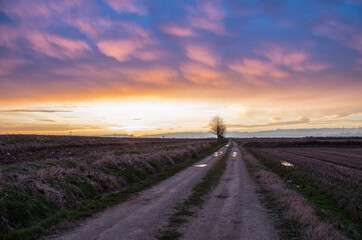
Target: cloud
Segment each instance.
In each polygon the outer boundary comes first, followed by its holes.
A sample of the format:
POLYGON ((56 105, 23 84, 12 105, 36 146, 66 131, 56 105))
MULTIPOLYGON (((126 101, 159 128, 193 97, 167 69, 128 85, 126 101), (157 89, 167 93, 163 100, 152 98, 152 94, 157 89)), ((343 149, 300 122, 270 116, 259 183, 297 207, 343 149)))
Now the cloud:
POLYGON ((261 56, 268 58, 271 64, 277 67, 284 67, 290 70, 298 72, 313 71, 320 71, 328 68, 329 64, 317 62, 310 61, 311 56, 308 52, 301 50, 292 50, 275 45, 271 45, 263 48, 265 49, 260 49, 256 50, 256 53, 261 56))
POLYGON ((91 50, 87 43, 81 40, 74 40, 58 36, 51 34, 36 32, 31 32, 27 34, 27 39, 30 43, 32 48, 36 51, 52 57, 63 59, 64 58, 75 58, 84 56, 87 52, 91 51, 91 50))
POLYGON ((150 68, 128 68, 120 70, 119 71, 130 79, 136 82, 148 83, 152 84, 159 85, 169 84, 172 80, 177 78, 178 77, 178 73, 174 70, 170 68, 159 66, 154 66, 150 68))
POLYGON ((254 128, 263 127, 278 126, 295 125, 309 123, 310 121, 310 119, 306 117, 302 117, 302 116, 297 119, 299 120, 291 121, 286 121, 282 122, 278 121, 274 121, 270 123, 262 124, 249 125, 237 124, 231 124, 227 125, 227 127, 232 128, 254 128))
POLYGON ((219 60, 218 59, 210 50, 210 49, 200 44, 196 45, 194 44, 190 44, 186 46, 186 56, 193 60, 198 61, 207 65, 214 67, 218 64, 219 60))
POLYGON ((68 112, 66 113, 73 112, 74 111, 64 110, 37 110, 21 109, 11 109, 7 110, 0 110, 0 113, 63 113, 68 112))
POLYGON ((110 39, 105 39, 97 41, 97 46, 101 53, 109 57, 113 57, 120 62, 128 61, 131 57, 135 57, 147 61, 154 60, 162 54, 160 50, 151 49, 151 47, 156 41, 152 39, 149 35, 147 31, 135 24, 129 23, 131 24, 120 24, 118 29, 114 29, 118 31, 122 29, 122 36, 110 39))
POLYGON ((147 13, 147 9, 146 9, 145 5, 143 5, 141 1, 131 0, 124 0, 120 1, 116 0, 105 0, 106 3, 116 11, 119 13, 123 13, 127 12, 132 13, 139 15, 143 15, 147 13))
POLYGON ((35 121, 48 122, 57 122, 57 121, 50 119, 34 119, 35 121))
POLYGON ((191 25, 196 28, 207 30, 219 35, 225 35, 226 31, 222 21, 224 17, 224 12, 221 5, 216 1, 203 1, 196 7, 189 7, 188 10, 189 14, 188 19, 191 25))
POLYGON ((260 77, 264 77, 283 78, 287 77, 289 74, 278 67, 270 63, 271 62, 262 61, 254 59, 245 59, 241 62, 236 62, 232 64, 229 65, 229 68, 244 75, 248 75, 260 77))
POLYGON ((65 131, 86 130, 98 130, 102 129, 101 127, 93 125, 81 124, 83 125, 61 124, 57 123, 51 124, 41 123, 43 124, 4 124, 1 128, 2 131, 21 132, 61 132, 65 131))
POLYGON ((188 37, 195 36, 195 34, 193 30, 191 28, 187 27, 180 26, 176 24, 164 24, 166 25, 162 25, 160 28, 163 32, 167 34, 176 36, 181 37, 188 37))
POLYGON ((356 50, 362 53, 362 33, 359 26, 348 25, 341 22, 335 19, 324 19, 314 24, 313 33, 318 36, 323 36, 338 42, 341 44, 356 50))
POLYGON ((119 62, 123 62, 129 59, 129 58, 135 51, 136 50, 144 47, 144 44, 130 40, 105 40, 97 43, 97 45, 100 51, 107 56, 112 57, 119 61, 119 62))
POLYGON ((26 60, 19 58, 13 58, 9 57, 5 59, 4 60, 0 58, 0 76, 3 75, 12 73, 10 72, 20 67, 30 62, 26 60))
POLYGON ((273 117, 272 120, 274 122, 279 122, 283 119, 280 117, 273 117))
POLYGON ((199 84, 207 85, 210 84, 216 86, 224 86, 229 84, 227 80, 223 76, 222 72, 213 69, 209 67, 204 66, 200 64, 196 63, 188 62, 190 63, 184 63, 180 65, 180 70, 185 78, 194 83, 199 84))

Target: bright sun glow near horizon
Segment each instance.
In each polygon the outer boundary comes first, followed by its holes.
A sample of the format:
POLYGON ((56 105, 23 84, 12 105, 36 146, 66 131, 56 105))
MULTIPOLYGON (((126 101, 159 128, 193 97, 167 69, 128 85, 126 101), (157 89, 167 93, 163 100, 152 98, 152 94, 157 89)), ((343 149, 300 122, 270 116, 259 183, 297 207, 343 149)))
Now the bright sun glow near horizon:
POLYGON ((140 135, 182 132, 207 132, 210 119, 216 115, 223 117, 230 131, 251 132, 280 129, 339 128, 356 128, 362 126, 362 4, 358 1, 315 1, 308 3, 301 1, 152 1, 75 0, 55 1, 40 0, 36 2, 22 0, 18 1, 2 1, 0 7, 0 133, 29 134, 75 134, 84 135, 127 134, 140 135))

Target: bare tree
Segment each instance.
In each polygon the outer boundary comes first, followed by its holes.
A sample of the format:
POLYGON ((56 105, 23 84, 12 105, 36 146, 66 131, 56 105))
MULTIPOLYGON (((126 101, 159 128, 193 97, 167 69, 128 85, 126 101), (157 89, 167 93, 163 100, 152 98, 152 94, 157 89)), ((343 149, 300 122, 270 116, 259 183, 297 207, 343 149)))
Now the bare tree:
POLYGON ((223 119, 219 116, 216 116, 212 118, 209 124, 210 130, 210 132, 216 135, 217 135, 218 141, 222 141, 224 139, 224 135, 225 135, 227 129, 223 119))

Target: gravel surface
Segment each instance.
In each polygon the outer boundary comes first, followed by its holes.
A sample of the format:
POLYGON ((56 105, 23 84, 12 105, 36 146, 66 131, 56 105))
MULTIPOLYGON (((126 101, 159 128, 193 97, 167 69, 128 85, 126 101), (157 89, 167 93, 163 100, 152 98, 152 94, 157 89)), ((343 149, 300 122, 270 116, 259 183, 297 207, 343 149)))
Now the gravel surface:
POLYGON ((183 235, 182 239, 198 240, 205 239, 220 239, 224 240, 241 239, 259 240, 272 239, 278 239, 276 231, 273 226, 273 222, 269 219, 266 211, 259 202, 256 192, 255 185, 250 178, 247 171, 237 144, 233 143, 230 155, 229 156, 227 168, 220 183, 212 193, 210 199, 206 201, 202 208, 197 213, 197 217, 191 217, 189 222, 184 225, 181 229, 183 235))

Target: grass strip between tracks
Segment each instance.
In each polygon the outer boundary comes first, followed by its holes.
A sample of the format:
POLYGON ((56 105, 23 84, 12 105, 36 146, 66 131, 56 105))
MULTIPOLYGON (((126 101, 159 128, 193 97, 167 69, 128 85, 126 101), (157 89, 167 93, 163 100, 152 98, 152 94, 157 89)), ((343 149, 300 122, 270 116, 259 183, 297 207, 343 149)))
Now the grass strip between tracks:
POLYGON ((195 216, 195 212, 191 209, 196 206, 200 207, 204 202, 205 198, 204 197, 214 189, 218 185, 225 170, 227 165, 227 160, 229 156, 230 146, 227 151, 206 173, 199 183, 198 183, 192 188, 192 192, 190 196, 186 199, 178 204, 174 207, 175 211, 169 218, 169 222, 168 226, 164 229, 159 231, 158 235, 156 237, 163 240, 168 239, 177 239, 183 235, 176 229, 182 224, 187 221, 186 216, 195 216))
POLYGON ((201 153, 195 158, 189 158, 155 175, 151 176, 140 182, 133 184, 118 192, 108 194, 100 198, 88 201, 88 203, 76 209, 67 211, 59 212, 56 213, 50 217, 30 227, 11 231, 4 239, 8 240, 17 239, 30 240, 39 238, 43 235, 50 234, 49 229, 56 226, 56 225, 66 221, 79 219, 88 217, 95 213, 100 212, 113 205, 121 203, 129 199, 134 194, 151 187, 181 171, 204 158, 216 151, 222 146, 226 145, 226 141, 201 153))

